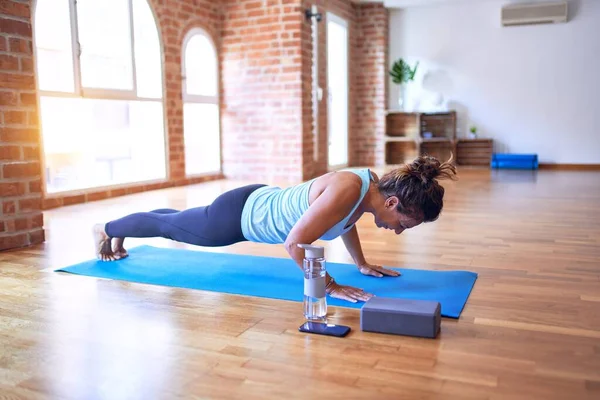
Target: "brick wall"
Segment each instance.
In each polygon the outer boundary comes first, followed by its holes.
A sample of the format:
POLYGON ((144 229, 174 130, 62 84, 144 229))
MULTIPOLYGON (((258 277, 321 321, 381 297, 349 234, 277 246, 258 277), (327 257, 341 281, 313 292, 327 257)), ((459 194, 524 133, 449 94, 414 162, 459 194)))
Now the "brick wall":
MULTIPOLYGON (((355 111, 359 105, 357 99, 355 61, 370 62, 371 53, 367 56, 356 50, 360 26, 358 19, 360 7, 349 0, 228 0, 224 2, 222 46, 224 167, 226 176, 270 182, 274 180, 294 182, 309 179, 328 171, 327 70, 326 14, 329 10, 349 22, 349 165, 357 165, 360 160, 355 154, 363 143, 373 143, 373 121, 383 110, 384 104, 380 102, 369 108, 369 122, 362 122, 362 131, 356 131, 359 125, 355 111), (304 16, 304 12, 315 3, 324 19, 318 24, 319 56, 319 85, 323 90, 323 100, 319 103, 318 132, 318 155, 314 158, 312 95, 312 41, 311 24, 304 16), (374 107, 381 107, 381 112, 376 112, 374 107)), ((379 41, 369 49, 384 51, 387 37, 381 39, 375 32, 385 33, 387 29, 387 19, 384 27, 379 29, 366 29, 365 47, 373 37, 379 41)), ((375 77, 383 82, 383 75, 377 68, 383 68, 383 59, 380 64, 370 63, 364 74, 369 82, 375 77)), ((375 13, 367 13, 370 25, 376 16, 388 18, 381 6, 375 13)), ((377 149, 373 146, 360 154, 370 153, 373 160, 377 149)))
MULTIPOLYGON (((307 180, 317 175, 324 165, 326 170, 327 159, 324 158, 322 145, 324 133, 320 117, 319 121, 315 121, 313 111, 313 74, 312 65, 313 61, 312 28, 312 22, 302 16, 301 36, 302 68, 301 72, 302 90, 301 112, 302 122, 302 130, 300 133, 300 140, 302 148, 302 159, 301 168, 302 180, 307 180), (319 151, 315 160, 315 148, 314 127, 315 123, 319 123, 319 134, 317 147, 319 151)), ((304 14, 305 10, 310 8, 313 2, 308 0, 302 0, 298 12, 304 14)), ((324 93, 324 99, 319 104, 319 110, 320 116, 326 111, 325 90, 324 93)), ((318 28, 321 40, 324 24, 324 22, 319 22, 318 28)), ((324 89, 324 81, 321 73, 319 85, 324 89)), ((321 63, 322 57, 322 51, 319 55, 321 63)), ((321 42, 318 47, 322 49, 321 42)))
POLYGON ((40 145, 37 102, 35 89, 36 85, 32 58, 31 9, 28 3, 6 0, 1 0, 0 5, 0 203, 0 250, 40 243, 44 241, 43 218, 41 210, 41 188, 40 145))
POLYGON ((354 82, 355 88, 355 119, 353 141, 354 145, 352 165, 382 165, 384 161, 384 144, 383 139, 385 128, 385 115, 387 94, 388 46, 388 11, 380 4, 362 4, 357 6, 357 27, 356 50, 354 60, 356 66, 354 82))
POLYGON ((302 99, 303 87, 309 83, 302 81, 301 29, 305 23, 302 16, 300 0, 225 0, 223 4, 222 57, 222 80, 223 84, 222 99, 223 157, 224 171, 226 176, 262 182, 281 181, 297 181, 302 179, 302 99))

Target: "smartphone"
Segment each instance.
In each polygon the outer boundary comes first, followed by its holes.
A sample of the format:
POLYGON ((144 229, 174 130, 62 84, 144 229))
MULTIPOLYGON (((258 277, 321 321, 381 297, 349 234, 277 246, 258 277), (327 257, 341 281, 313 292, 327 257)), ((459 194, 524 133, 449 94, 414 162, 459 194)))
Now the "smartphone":
POLYGON ((344 337, 350 332, 351 328, 347 326, 329 324, 318 322, 307 321, 299 327, 299 331, 302 332, 318 334, 339 337, 344 337))

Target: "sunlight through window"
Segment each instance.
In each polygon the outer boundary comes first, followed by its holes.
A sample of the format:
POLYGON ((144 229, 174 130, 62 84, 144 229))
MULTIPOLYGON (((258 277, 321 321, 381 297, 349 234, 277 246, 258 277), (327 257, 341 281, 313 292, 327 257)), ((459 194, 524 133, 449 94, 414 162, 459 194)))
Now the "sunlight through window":
POLYGON ((215 48, 209 36, 203 31, 198 29, 190 32, 184 42, 183 72, 184 114, 184 133, 186 173, 189 176, 221 171, 221 158, 218 83, 218 62, 215 48))
POLYGON ((40 91, 40 114, 44 152, 46 192, 52 193, 166 179, 165 130, 163 103, 163 83, 160 40, 155 18, 146 0, 73 0, 67 1, 37 0, 34 25, 37 68, 40 91))

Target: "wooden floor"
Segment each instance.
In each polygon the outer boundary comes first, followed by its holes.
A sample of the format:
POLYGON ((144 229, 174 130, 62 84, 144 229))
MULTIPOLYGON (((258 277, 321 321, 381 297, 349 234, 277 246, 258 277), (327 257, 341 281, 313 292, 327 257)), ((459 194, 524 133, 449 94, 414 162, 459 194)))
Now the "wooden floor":
MULTIPOLYGON (((404 399, 408 398, 467 399, 600 399, 600 172, 519 172, 460 169, 460 182, 447 184, 446 207, 440 220, 399 235, 375 228, 371 217, 362 218, 358 226, 368 261, 399 267, 431 269, 468 269, 480 275, 460 320, 443 319, 440 338, 433 340, 361 332, 357 309, 330 308, 330 321, 352 326, 353 332, 344 339, 298 333, 297 328, 303 321, 301 303, 262 299, 87 278, 52 272, 57 268, 93 257, 90 224, 136 211, 164 207, 184 208, 208 203, 221 192, 246 182, 223 181, 130 196, 45 212, 47 242, 39 247, 0 253, 0 399, 39 398, 57 399, 282 398, 404 399)), ((246 243, 219 249, 196 249, 286 257, 284 248, 246 243)), ((340 240, 327 244, 328 261, 351 262, 340 240)), ((187 247, 160 239, 128 242, 130 246, 145 243, 161 246, 187 247)))

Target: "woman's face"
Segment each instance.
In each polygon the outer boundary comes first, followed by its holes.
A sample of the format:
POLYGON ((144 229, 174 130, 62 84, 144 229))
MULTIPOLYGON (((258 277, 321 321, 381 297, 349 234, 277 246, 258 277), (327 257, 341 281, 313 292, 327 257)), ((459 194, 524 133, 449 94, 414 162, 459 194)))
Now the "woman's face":
POLYGON ((412 228, 422 223, 422 220, 414 217, 403 214, 397 211, 398 201, 398 197, 392 196, 385 200, 382 206, 375 210, 375 223, 379 229, 381 228, 393 230, 397 234, 401 234, 404 230, 412 228))

